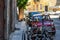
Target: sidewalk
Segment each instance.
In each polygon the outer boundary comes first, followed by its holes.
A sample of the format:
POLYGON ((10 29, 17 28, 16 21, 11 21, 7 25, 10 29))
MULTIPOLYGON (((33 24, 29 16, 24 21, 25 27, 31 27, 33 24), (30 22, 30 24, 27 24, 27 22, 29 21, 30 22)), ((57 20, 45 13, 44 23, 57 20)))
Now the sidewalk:
POLYGON ((26 24, 23 20, 22 22, 17 22, 19 23, 15 25, 15 27, 20 29, 21 30, 17 30, 11 34, 9 40, 23 40, 24 39, 23 36, 25 30, 26 32, 26 24))

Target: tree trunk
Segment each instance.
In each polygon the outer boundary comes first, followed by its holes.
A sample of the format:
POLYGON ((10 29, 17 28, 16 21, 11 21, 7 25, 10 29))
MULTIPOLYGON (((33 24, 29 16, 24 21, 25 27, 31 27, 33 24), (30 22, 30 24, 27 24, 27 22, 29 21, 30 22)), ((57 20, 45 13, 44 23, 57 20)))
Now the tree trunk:
POLYGON ((24 17, 24 9, 22 8, 20 9, 19 10, 19 20, 22 20, 24 17))

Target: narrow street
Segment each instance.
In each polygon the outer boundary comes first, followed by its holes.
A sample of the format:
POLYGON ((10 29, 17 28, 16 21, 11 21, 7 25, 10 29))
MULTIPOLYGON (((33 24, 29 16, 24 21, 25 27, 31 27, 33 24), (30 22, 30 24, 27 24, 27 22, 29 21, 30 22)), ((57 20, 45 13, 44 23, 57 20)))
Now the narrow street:
POLYGON ((54 40, 60 40, 60 20, 57 18, 53 18, 56 29, 56 36, 54 40))
MULTIPOLYGON (((23 36, 27 28, 25 21, 21 21, 23 22, 19 22, 15 25, 17 29, 18 28, 20 30, 17 30, 11 34, 10 39, 11 40, 24 40, 24 37, 23 36)), ((55 40, 59 40, 60 38, 60 20, 57 18, 51 18, 55 21, 54 22, 56 29, 56 35, 54 39, 55 40)))

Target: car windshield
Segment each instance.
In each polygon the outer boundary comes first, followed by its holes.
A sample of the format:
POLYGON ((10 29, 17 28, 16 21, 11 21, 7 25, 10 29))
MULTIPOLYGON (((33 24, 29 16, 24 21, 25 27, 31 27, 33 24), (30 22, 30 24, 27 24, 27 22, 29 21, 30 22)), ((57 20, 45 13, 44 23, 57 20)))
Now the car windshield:
POLYGON ((45 15, 44 14, 43 19, 49 19, 51 18, 47 15, 45 15))
POLYGON ((43 16, 34 16, 33 22, 34 21, 42 21, 43 16))

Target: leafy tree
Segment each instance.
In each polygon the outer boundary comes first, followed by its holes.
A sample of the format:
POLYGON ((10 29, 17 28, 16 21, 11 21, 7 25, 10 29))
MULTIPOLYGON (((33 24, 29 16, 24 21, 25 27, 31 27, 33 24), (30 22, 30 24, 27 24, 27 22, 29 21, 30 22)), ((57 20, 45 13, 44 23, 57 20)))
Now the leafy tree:
POLYGON ((27 4, 28 0, 17 0, 17 5, 19 9, 24 8, 25 8, 26 4, 27 4))
POLYGON ((19 19, 19 20, 23 19, 24 15, 24 10, 26 7, 26 3, 27 5, 28 0, 17 0, 17 6, 19 10, 19 17, 18 15, 19 19))

